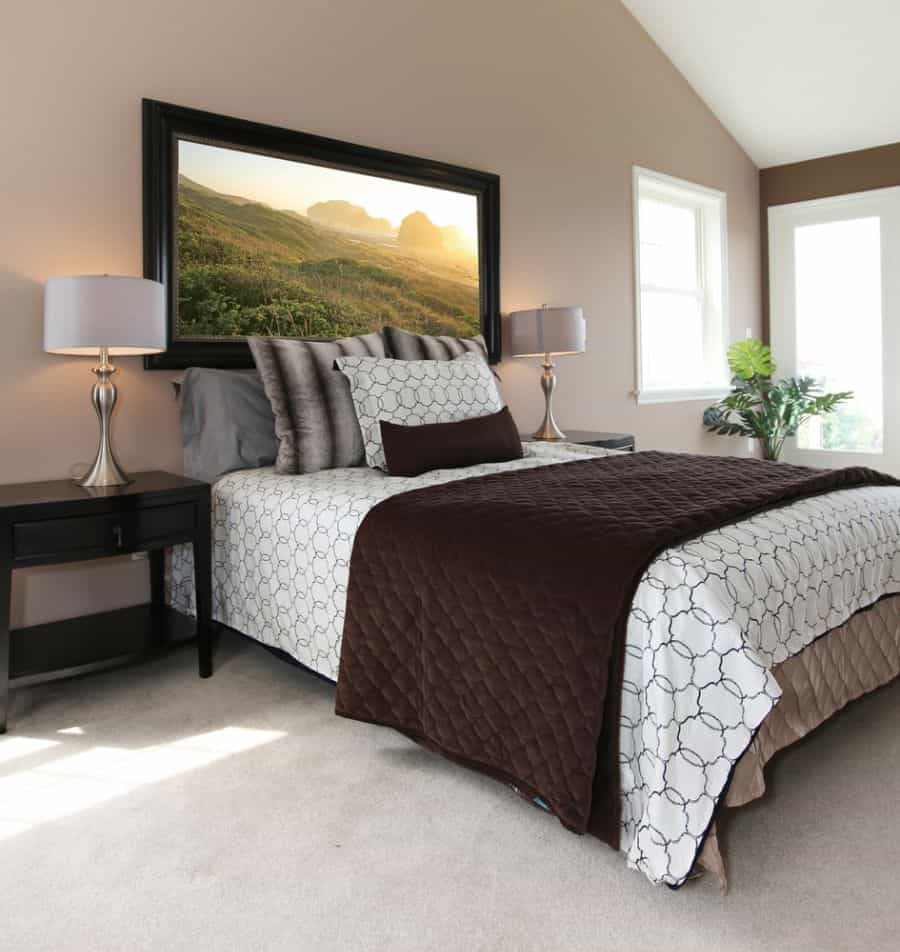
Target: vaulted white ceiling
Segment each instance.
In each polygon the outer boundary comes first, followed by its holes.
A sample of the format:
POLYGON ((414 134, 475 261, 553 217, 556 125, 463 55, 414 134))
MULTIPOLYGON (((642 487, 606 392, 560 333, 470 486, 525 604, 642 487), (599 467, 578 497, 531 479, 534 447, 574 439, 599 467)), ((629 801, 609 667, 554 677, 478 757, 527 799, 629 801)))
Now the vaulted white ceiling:
POLYGON ((627 7, 760 168, 900 141, 900 0, 622 0, 627 7))

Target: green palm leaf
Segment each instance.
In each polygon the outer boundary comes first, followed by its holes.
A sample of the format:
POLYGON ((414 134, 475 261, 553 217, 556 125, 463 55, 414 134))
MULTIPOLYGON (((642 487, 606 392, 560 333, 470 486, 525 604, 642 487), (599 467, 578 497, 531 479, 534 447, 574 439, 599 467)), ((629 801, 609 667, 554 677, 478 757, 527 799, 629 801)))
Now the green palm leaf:
POLYGON ((746 339, 735 343, 727 350, 727 357, 730 369, 735 376, 744 380, 750 380, 756 377, 771 377, 777 367, 773 361, 770 348, 759 340, 751 339, 746 339))
POLYGON ((731 393, 703 412, 703 424, 707 429, 720 435, 753 437, 761 441, 767 459, 778 459, 786 437, 794 436, 807 419, 832 413, 840 404, 853 399, 853 392, 823 393, 819 381, 809 376, 771 381, 776 367, 769 347, 757 340, 747 339, 732 345, 728 350, 728 362, 734 376, 731 393))

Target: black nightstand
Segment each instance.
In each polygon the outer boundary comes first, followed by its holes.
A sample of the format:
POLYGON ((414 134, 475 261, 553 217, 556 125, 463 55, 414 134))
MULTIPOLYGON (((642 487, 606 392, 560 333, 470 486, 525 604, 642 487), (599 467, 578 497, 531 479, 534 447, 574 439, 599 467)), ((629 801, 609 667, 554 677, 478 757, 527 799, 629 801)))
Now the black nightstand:
POLYGON ((9 689, 95 671, 143 658, 191 631, 192 620, 164 604, 164 547, 181 543, 193 543, 200 675, 206 678, 211 672, 211 530, 210 485, 161 471, 137 473, 130 484, 122 487, 86 489, 69 480, 0 485, 0 733, 5 732, 9 689), (150 552, 151 600, 149 604, 10 631, 10 596, 12 571, 17 568, 85 560, 138 552, 150 552))
MULTIPOLYGON (((618 450, 635 451, 635 439, 633 434, 571 430, 565 430, 565 442, 594 446, 618 450)), ((534 442, 534 436, 522 434, 520 436, 523 442, 534 442)))

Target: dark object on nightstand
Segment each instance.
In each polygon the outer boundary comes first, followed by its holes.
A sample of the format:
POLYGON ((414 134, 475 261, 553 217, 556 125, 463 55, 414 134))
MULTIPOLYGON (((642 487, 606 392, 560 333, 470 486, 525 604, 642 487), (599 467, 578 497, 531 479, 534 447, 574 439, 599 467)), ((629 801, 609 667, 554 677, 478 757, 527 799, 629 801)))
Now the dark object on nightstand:
POLYGON ((210 485, 160 471, 137 473, 126 486, 87 489, 70 480, 0 485, 0 733, 5 732, 9 689, 92 672, 148 656, 191 629, 191 620, 163 603, 164 547, 191 542, 194 556, 200 677, 209 677, 212 666, 211 599, 211 526, 210 485), (139 551, 150 552, 151 600, 148 604, 10 631, 11 578, 13 569, 121 555, 139 551))
MULTIPOLYGON (((564 442, 601 447, 609 449, 635 451, 635 437, 631 434, 572 430, 566 429, 564 442)), ((534 442, 534 436, 521 434, 520 437, 523 442, 534 442)))

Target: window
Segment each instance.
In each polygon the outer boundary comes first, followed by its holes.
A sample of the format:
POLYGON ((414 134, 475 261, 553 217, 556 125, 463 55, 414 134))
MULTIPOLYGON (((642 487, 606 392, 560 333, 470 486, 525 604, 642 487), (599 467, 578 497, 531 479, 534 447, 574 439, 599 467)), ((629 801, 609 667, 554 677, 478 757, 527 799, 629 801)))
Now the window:
POLYGON ((779 375, 812 377, 824 391, 852 391, 853 397, 829 415, 808 420, 785 445, 783 458, 789 462, 828 467, 866 465, 900 474, 900 416, 889 411, 900 404, 900 323, 894 317, 900 310, 900 286, 890 265, 900 257, 900 188, 894 187, 772 207, 768 212, 771 341, 779 375))
POLYGON ((826 391, 853 391, 854 400, 841 405, 833 414, 808 421, 798 432, 797 448, 844 452, 881 453, 883 449, 881 224, 880 217, 866 217, 797 226, 794 231, 796 373, 815 378, 826 391), (847 315, 853 315, 853 334, 847 334, 847 315))
POLYGON ((634 175, 636 307, 637 313, 637 396, 639 403, 708 398, 726 393, 729 383, 725 352, 727 341, 726 199, 723 193, 636 167, 634 175))

